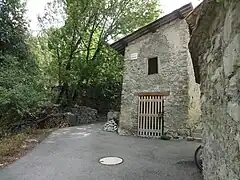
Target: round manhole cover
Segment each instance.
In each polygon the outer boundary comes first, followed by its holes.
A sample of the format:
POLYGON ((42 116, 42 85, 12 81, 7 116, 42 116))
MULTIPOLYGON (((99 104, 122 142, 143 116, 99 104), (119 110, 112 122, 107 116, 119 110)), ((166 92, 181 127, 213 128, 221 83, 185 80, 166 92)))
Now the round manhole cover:
POLYGON ((122 163, 123 161, 123 159, 118 157, 103 157, 105 158, 102 158, 98 161, 102 164, 105 165, 111 165, 109 166, 113 165, 117 165, 122 163))

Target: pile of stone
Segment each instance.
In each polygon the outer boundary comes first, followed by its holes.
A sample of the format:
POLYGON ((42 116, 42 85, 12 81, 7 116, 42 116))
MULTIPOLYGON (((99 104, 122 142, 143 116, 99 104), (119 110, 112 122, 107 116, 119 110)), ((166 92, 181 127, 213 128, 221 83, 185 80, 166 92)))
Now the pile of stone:
POLYGON ((117 132, 118 128, 119 118, 120 113, 118 112, 110 111, 107 115, 107 119, 108 119, 107 123, 104 124, 103 130, 109 132, 117 132))
POLYGON ((89 107, 83 106, 77 106, 77 105, 72 108, 72 111, 65 114, 65 116, 68 120, 70 124, 70 126, 75 126, 83 124, 87 124, 92 123, 97 121, 97 113, 98 113, 96 109, 93 109, 89 107))
POLYGON ((117 132, 118 128, 118 126, 114 120, 110 120, 112 121, 108 121, 107 124, 106 122, 103 128, 104 131, 111 132, 117 132))
POLYGON ((78 122, 81 124, 85 124, 95 122, 97 121, 97 117, 98 111, 95 109, 89 108, 91 107, 82 106, 78 106, 78 108, 77 108, 79 113, 77 113, 78 117, 76 118, 78 118, 78 122))

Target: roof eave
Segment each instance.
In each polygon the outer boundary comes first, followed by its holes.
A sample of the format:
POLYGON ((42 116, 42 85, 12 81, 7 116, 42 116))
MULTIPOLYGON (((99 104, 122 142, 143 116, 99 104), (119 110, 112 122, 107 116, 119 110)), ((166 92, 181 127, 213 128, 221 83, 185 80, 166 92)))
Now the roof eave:
POLYGON ((125 51, 125 47, 131 42, 137 39, 142 36, 154 31, 160 27, 173 21, 177 19, 184 19, 188 14, 192 12, 193 8, 192 3, 189 3, 174 11, 173 12, 166 15, 147 25, 139 29, 123 38, 112 44, 110 46, 118 52, 118 53, 123 55, 125 51))

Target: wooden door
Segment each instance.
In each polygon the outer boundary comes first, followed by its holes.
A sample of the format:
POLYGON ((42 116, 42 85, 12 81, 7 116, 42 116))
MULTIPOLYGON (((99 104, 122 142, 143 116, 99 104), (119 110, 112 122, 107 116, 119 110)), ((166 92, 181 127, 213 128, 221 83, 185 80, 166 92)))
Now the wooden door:
POLYGON ((162 134, 164 119, 164 96, 158 95, 141 95, 141 94, 137 97, 139 98, 138 105, 138 136, 143 137, 145 137, 160 138, 162 134))

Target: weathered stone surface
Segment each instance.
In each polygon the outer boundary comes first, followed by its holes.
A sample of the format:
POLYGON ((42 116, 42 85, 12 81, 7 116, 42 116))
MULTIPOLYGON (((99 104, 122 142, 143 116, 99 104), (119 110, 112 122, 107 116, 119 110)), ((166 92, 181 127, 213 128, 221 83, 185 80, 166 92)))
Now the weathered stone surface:
POLYGON ((238 122, 240 118, 240 105, 236 103, 229 102, 228 104, 227 111, 230 116, 231 116, 234 121, 238 122))
POLYGON ((69 112, 67 113, 66 114, 66 118, 70 124, 70 126, 77 126, 78 124, 76 115, 70 112, 69 112))
POLYGON ((27 139, 26 142, 31 143, 37 143, 40 142, 36 139, 27 139))
POLYGON ((134 95, 134 93, 141 92, 163 92, 170 91, 170 96, 165 97, 165 101, 164 110, 166 126, 170 126, 173 131, 176 131, 184 126, 186 122, 193 121, 195 122, 199 120, 200 112, 200 94, 199 85, 196 84, 195 81, 191 58, 188 50, 189 34, 189 29, 185 20, 176 20, 159 28, 155 33, 149 33, 129 43, 126 49, 125 53, 124 72, 121 107, 119 134, 124 135, 137 135, 137 125, 138 97, 134 95), (158 74, 148 75, 148 59, 154 57, 158 57, 158 74), (138 58, 134 60, 130 59, 133 53, 138 53, 138 58))
POLYGON ((229 1, 222 1, 218 3, 214 0, 204 0, 202 8, 202 13, 200 13, 200 17, 201 21, 198 22, 197 27, 193 32, 189 46, 193 59, 199 66, 200 83, 201 93, 201 118, 203 126, 203 144, 204 142, 203 161, 204 170, 203 172, 205 180, 236 180, 240 179, 240 94, 240 27, 240 1, 235 0, 229 1), (211 60, 207 58, 211 56, 211 60))
POLYGON ((107 118, 108 121, 114 120, 118 125, 119 121, 120 112, 114 111, 110 111, 109 113, 108 111, 107 118))
POLYGON ((239 90, 240 92, 240 72, 236 72, 238 73, 232 77, 229 81, 229 86, 226 87, 226 93, 229 98, 231 98, 238 99, 240 95, 239 90))
POLYGON ((70 123, 71 126, 76 126, 78 125, 92 123, 97 121, 97 110, 93 109, 89 107, 83 106, 74 106, 76 107, 72 108, 72 112, 69 112, 65 114, 65 116, 70 123))
POLYGON ((113 120, 111 120, 106 123, 105 124, 103 128, 104 131, 111 132, 117 132, 118 128, 118 127, 117 123, 113 120))
POLYGON ((226 49, 225 49, 223 58, 224 68, 225 76, 230 77, 232 75, 236 68, 240 67, 240 34, 237 34, 229 44, 226 49))
POLYGON ((189 141, 194 141, 196 139, 192 138, 194 137, 188 136, 186 140, 189 141))
POLYGON ((111 112, 108 112, 107 117, 107 121, 108 119, 107 123, 104 124, 103 130, 105 131, 112 132, 116 132, 118 131, 118 127, 119 119, 120 112, 113 111, 109 111, 111 112))
POLYGON ((83 124, 95 122, 97 121, 97 110, 93 109, 89 107, 83 106, 79 106, 78 109, 77 117, 78 121, 79 124, 83 124))

